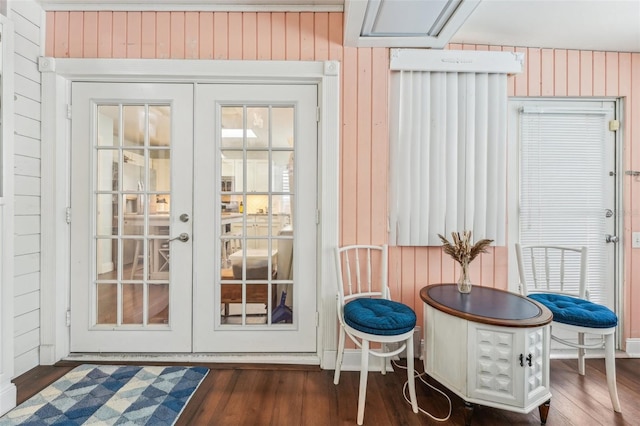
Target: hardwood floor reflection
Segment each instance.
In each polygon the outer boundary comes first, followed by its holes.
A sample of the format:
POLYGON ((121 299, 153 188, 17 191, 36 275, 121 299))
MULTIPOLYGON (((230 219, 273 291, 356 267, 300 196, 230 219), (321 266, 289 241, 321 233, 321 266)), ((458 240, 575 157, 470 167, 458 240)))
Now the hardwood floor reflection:
MULTIPOLYGON (((122 283, 122 324, 143 324, 144 308, 144 283, 122 283)), ((148 324, 169 324, 169 283, 164 283, 148 284, 148 324)), ((117 324, 117 317, 118 285, 113 283, 98 284, 97 311, 97 324, 117 324)), ((116 279, 116 272, 112 271, 99 276, 100 280, 116 279)), ((131 264, 123 269, 123 276, 129 276, 131 269, 131 264)))

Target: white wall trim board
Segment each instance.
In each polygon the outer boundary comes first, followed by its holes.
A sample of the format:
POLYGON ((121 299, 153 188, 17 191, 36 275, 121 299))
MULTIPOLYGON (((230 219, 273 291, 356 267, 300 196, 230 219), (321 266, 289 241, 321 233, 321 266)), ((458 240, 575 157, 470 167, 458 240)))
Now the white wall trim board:
MULTIPOLYGON (((156 0, 152 2, 145 0, 108 0, 108 11, 152 11, 156 12, 171 11, 194 11, 251 12, 343 12, 342 0, 325 0, 321 2, 303 2, 295 0, 280 0, 275 4, 270 4, 257 0, 243 1, 241 5, 231 0, 156 0)), ((38 3, 47 11, 105 11, 105 1, 70 0, 39 0, 38 3)))
POLYGON ((524 53, 516 52, 476 51, 448 50, 408 49, 390 49, 390 71, 419 71, 444 72, 502 73, 510 74, 523 72, 524 63, 524 53))
MULTIPOLYGON (((54 214, 46 216, 47 225, 43 227, 42 257, 48 260, 42 272, 42 291, 48 298, 43 298, 43 322, 50 321, 52 325, 43 329, 42 344, 42 355, 47 357, 46 363, 52 363, 69 356, 69 330, 64 322, 69 300, 69 227, 64 218, 65 209, 69 204, 69 122, 66 118, 67 105, 70 101, 70 85, 71 81, 226 83, 238 82, 271 83, 318 83, 320 104, 320 119, 318 124, 319 172, 318 204, 319 208, 317 293, 319 320, 317 353, 313 357, 323 364, 322 356, 324 349, 337 347, 335 327, 335 293, 333 289, 334 265, 331 252, 338 243, 339 230, 338 215, 339 198, 340 74, 339 61, 241 61, 126 59, 61 59, 40 57, 39 64, 43 77, 43 159, 43 205, 45 205, 44 194, 49 194, 46 204, 54 214)), ((251 362, 252 355, 229 355, 228 357, 239 362, 251 362)), ((123 359, 127 354, 117 354, 118 359, 123 359)))

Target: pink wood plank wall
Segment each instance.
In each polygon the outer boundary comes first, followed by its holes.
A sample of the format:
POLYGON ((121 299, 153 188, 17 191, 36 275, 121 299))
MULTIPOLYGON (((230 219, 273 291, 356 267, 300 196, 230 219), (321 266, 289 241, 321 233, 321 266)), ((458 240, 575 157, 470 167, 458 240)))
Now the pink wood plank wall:
MULTIPOLYGON (((386 242, 388 143, 388 101, 389 51, 384 48, 351 48, 342 46, 343 15, 339 13, 109 12, 47 12, 46 55, 61 58, 139 58, 285 60, 336 60, 341 62, 342 79, 341 212, 341 244, 386 242)), ((509 79, 509 94, 513 96, 620 96, 625 98, 624 170, 640 170, 640 130, 634 131, 632 118, 640 115, 640 54, 468 45, 450 45, 455 49, 519 51, 526 54, 526 71, 509 79)), ((425 285, 456 280, 457 271, 455 263, 437 247, 391 247, 390 252, 390 285, 395 296, 415 308, 421 322, 422 311, 418 291, 425 285)), ((624 206, 626 263, 625 278, 625 337, 640 337, 640 307, 640 285, 640 251, 630 249, 630 230, 640 230, 640 183, 625 175, 624 206)), ((471 264, 472 281, 481 285, 507 289, 507 247, 498 247, 471 264)))

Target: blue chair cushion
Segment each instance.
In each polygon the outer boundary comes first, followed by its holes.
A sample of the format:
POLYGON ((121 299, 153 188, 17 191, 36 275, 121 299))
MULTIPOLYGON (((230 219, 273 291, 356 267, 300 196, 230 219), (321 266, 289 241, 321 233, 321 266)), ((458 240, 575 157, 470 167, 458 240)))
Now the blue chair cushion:
POLYGON ((416 313, 409 307, 401 303, 384 299, 377 299, 364 298, 360 299, 355 299, 347 303, 344 307, 344 319, 347 324, 356 330, 375 335, 398 335, 413 330, 416 324, 416 313))
POLYGON ((615 313, 606 307, 586 300, 570 296, 546 293, 534 293, 527 296, 549 308, 553 315, 553 321, 565 324, 593 328, 607 328, 614 327, 618 324, 618 319, 615 313))

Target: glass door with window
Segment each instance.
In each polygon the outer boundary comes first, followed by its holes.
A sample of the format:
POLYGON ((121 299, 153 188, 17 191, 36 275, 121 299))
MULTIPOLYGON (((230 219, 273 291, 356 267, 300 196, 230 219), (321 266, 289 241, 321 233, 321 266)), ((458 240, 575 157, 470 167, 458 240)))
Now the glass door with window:
POLYGON ((237 352, 316 352, 316 223, 316 125, 317 87, 313 85, 198 85, 196 97, 196 169, 200 171, 195 186, 194 213, 197 217, 194 242, 196 255, 194 346, 196 351, 237 352))
POLYGON ((191 224, 188 219, 192 206, 191 185, 193 88, 189 85, 99 83, 72 83, 72 115, 71 250, 71 351, 94 352, 118 352, 191 351, 191 267, 175 269, 174 265, 191 265, 191 224))

